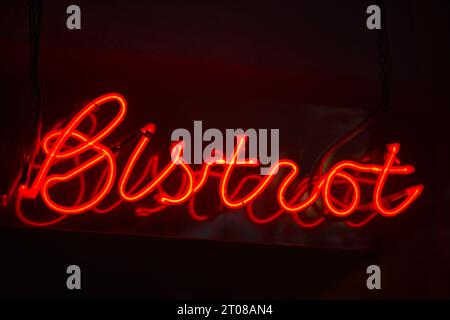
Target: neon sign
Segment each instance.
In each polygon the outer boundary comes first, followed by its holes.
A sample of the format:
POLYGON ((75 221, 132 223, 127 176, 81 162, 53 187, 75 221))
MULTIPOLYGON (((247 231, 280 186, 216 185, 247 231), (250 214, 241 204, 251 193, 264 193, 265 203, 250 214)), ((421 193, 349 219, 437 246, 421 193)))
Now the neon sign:
POLYGON ((149 147, 157 126, 149 124, 140 130, 139 140, 130 154, 123 168, 119 169, 117 155, 121 152, 120 147, 109 147, 103 142, 119 125, 126 118, 127 102, 120 94, 111 93, 99 97, 88 104, 71 119, 64 128, 50 130, 41 141, 41 148, 44 157, 42 162, 35 166, 35 174, 19 187, 15 206, 17 217, 28 226, 47 226, 55 224, 68 217, 88 213, 107 213, 124 203, 135 203, 134 211, 137 215, 146 216, 159 212, 170 206, 186 205, 190 216, 198 222, 208 220, 208 216, 197 212, 195 197, 202 192, 208 180, 218 179, 218 193, 222 207, 230 210, 245 209, 250 220, 257 224, 270 223, 282 215, 290 215, 296 224, 305 228, 317 226, 328 218, 346 219, 356 212, 365 212, 364 218, 360 222, 346 221, 349 227, 359 227, 366 224, 376 216, 393 217, 405 211, 422 193, 424 185, 416 185, 388 195, 385 186, 391 176, 410 175, 415 171, 413 165, 401 165, 398 157, 400 143, 388 144, 383 164, 362 163, 346 160, 338 162, 327 172, 318 176, 298 178, 301 168, 291 159, 280 159, 270 167, 268 175, 248 174, 236 183, 236 169, 258 167, 258 161, 254 158, 244 162, 235 161, 245 145, 246 136, 239 136, 230 161, 215 159, 202 164, 200 168, 195 168, 183 161, 183 141, 174 144, 170 150, 171 158, 162 169, 158 169, 160 158, 156 154, 143 160, 143 154, 149 147), (25 200, 39 198, 54 214, 54 218, 44 221, 37 221, 30 218, 22 207, 25 200), (277 210, 262 216, 255 211, 255 204, 275 183, 277 210), (79 184, 78 198, 71 204, 65 204, 55 199, 51 192, 61 186, 73 184, 75 179, 79 184), (113 118, 101 129, 97 128, 100 121, 96 114, 100 109, 103 113, 114 105, 117 110, 113 118), (94 169, 102 171, 92 191, 86 191, 86 176, 94 169), (321 206, 321 215, 309 221, 304 219, 305 211, 314 206, 321 206), (177 192, 170 194, 163 186, 167 179, 177 177, 177 192), (115 194, 117 199, 106 208, 103 202, 107 196, 115 194), (81 123, 90 120, 91 128, 86 132, 80 131, 81 123), (141 205, 147 198, 153 198, 154 206, 141 205), (145 168, 139 171, 137 166, 138 160, 145 161, 145 168), (362 185, 368 185, 372 190, 367 194, 362 191, 362 185), (60 165, 64 165, 65 171, 61 172, 60 165), (371 200, 363 204, 363 198, 371 200), (340 189, 341 193, 336 194, 336 188, 340 189))

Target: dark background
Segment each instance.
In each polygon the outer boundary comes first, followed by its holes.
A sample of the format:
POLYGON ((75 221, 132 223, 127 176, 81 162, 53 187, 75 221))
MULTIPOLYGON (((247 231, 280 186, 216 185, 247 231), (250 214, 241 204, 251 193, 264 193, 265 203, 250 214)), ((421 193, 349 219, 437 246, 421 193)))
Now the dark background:
MULTIPOLYGON (((380 94, 378 57, 376 33, 365 28, 367 1, 299 1, 278 3, 274 1, 174 1, 144 2, 116 1, 76 1, 82 12, 82 30, 69 32, 65 26, 67 1, 43 1, 40 71, 41 96, 44 107, 44 125, 49 127, 58 119, 77 110, 74 105, 110 91, 122 92, 129 102, 128 128, 140 127, 148 116, 161 126, 161 139, 165 139, 175 127, 191 127, 194 119, 206 120, 208 127, 226 128, 249 127, 281 128, 281 152, 303 163, 308 172, 316 156, 338 135, 349 129, 377 106, 380 94)), ((362 231, 371 237, 371 245, 364 251, 306 247, 171 239, 49 230, 35 230, 3 226, 0 230, 0 296, 11 298, 97 298, 108 297, 143 298, 449 298, 450 241, 448 147, 448 56, 449 4, 445 1, 386 1, 383 14, 388 30, 388 51, 391 68, 392 113, 368 131, 364 140, 365 148, 382 148, 385 143, 402 141, 401 158, 416 165, 415 179, 425 185, 425 193, 409 211, 394 219, 379 219, 362 231), (65 286, 65 268, 70 264, 79 264, 82 270, 82 291, 70 293, 65 286), (365 268, 371 264, 379 264, 382 270, 382 291, 367 291, 365 268)), ((16 1, 2 6, 0 78, 2 115, 0 119, 1 149, 1 193, 9 188, 30 121, 30 108, 28 10, 27 1, 16 1)), ((8 221, 11 210, 1 210, 2 221, 8 221)))

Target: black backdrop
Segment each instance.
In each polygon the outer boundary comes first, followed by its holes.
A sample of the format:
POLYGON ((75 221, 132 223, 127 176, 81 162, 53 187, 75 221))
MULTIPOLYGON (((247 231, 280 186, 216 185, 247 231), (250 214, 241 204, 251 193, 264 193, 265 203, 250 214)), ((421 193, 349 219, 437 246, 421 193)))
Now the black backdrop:
MULTIPOLYGON (((82 11, 82 31, 68 31, 65 27, 67 1, 43 1, 40 77, 45 122, 51 123, 71 112, 75 103, 112 90, 124 93, 135 110, 128 125, 135 127, 141 124, 141 116, 152 110, 152 118, 164 128, 189 127, 194 119, 208 119, 209 127, 281 127, 281 145, 291 150, 300 145, 304 148, 303 164, 310 169, 314 159, 337 134, 376 106, 379 93, 376 36, 365 28, 367 2, 307 1, 285 2, 251 1, 240 4, 230 1, 159 2, 99 1, 78 1, 82 11), (301 139, 308 134, 316 134, 318 143, 301 139), (339 123, 342 127, 332 128, 333 123, 339 123)), ((448 147, 445 131, 449 115, 446 93, 448 62, 448 22, 449 6, 447 2, 397 1, 385 3, 389 40, 388 44, 392 70, 392 115, 367 134, 377 148, 395 138, 402 142, 402 156, 412 161, 418 170, 416 176, 426 187, 424 195, 412 209, 395 219, 378 221, 364 230, 374 238, 369 249, 362 251, 169 239, 2 227, 0 234, 0 295, 4 297, 93 297, 212 298, 435 298, 450 296, 448 271, 450 256, 448 147), (70 293, 65 287, 65 267, 70 264, 79 264, 83 271, 83 290, 70 293), (369 264, 380 264, 383 274, 381 291, 367 291, 365 269, 369 264)), ((1 148, 1 188, 7 190, 20 147, 25 139, 22 128, 28 126, 31 96, 28 76, 29 58, 27 2, 17 1, 2 6, 1 16, 1 148)), ((11 214, 10 210, 2 210, 2 219, 11 214)))

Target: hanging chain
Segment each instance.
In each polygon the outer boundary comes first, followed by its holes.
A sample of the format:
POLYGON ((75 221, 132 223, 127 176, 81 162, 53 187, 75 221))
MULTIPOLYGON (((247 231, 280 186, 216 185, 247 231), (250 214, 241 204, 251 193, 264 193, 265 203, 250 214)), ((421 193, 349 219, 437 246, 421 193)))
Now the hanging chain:
POLYGON ((42 120, 42 112, 40 94, 39 71, 40 43, 41 17, 41 0, 28 0, 29 12, 30 61, 30 67, 29 72, 30 76, 31 94, 32 98, 31 102, 32 122, 29 133, 30 137, 26 146, 25 155, 25 166, 23 169, 22 178, 22 182, 29 180, 30 174, 34 160, 39 149, 42 120))
POLYGON ((327 160, 341 147, 349 142, 361 133, 380 115, 387 115, 391 110, 390 68, 386 46, 387 42, 387 30, 384 17, 385 13, 383 0, 378 0, 377 3, 382 13, 381 20, 381 29, 377 30, 377 49, 378 53, 377 60, 380 72, 379 76, 380 86, 380 98, 376 110, 372 112, 361 122, 334 141, 322 154, 316 161, 311 172, 312 180, 309 190, 312 191, 313 187, 319 180, 322 175, 322 170, 327 160))
POLYGON ((391 96, 390 81, 390 65, 387 57, 386 48, 388 41, 385 20, 386 22, 385 15, 384 4, 383 0, 378 0, 377 4, 380 8, 381 14, 381 29, 377 29, 377 32, 378 63, 380 70, 379 81, 380 79, 380 88, 381 92, 379 104, 379 109, 387 113, 391 111, 391 104, 390 100, 391 96))
POLYGON ((39 71, 40 39, 41 13, 41 0, 29 0, 29 8, 30 52, 30 78, 32 97, 32 109, 35 121, 39 120, 41 114, 40 101, 39 71))

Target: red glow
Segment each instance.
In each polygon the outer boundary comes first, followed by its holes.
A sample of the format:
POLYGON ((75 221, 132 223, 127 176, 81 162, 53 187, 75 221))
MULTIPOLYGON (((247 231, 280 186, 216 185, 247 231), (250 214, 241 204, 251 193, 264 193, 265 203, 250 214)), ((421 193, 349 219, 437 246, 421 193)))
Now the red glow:
POLYGON ((229 184, 235 167, 258 167, 257 159, 248 159, 244 162, 235 161, 245 145, 245 136, 238 137, 237 146, 228 164, 224 160, 205 162, 201 168, 195 170, 182 159, 183 143, 179 142, 171 148, 172 159, 158 172, 159 156, 152 156, 147 159, 141 159, 157 127, 150 123, 141 130, 142 135, 130 155, 117 181, 118 172, 115 153, 101 142, 124 120, 127 108, 126 100, 119 94, 112 93, 101 96, 87 105, 69 121, 64 128, 51 130, 40 143, 45 159, 37 166, 33 182, 19 186, 16 207, 17 217, 26 224, 37 226, 46 226, 59 222, 68 216, 90 212, 105 213, 110 212, 124 202, 138 203, 151 196, 156 202, 154 206, 148 207, 138 204, 135 208, 136 215, 147 216, 163 210, 168 207, 187 203, 188 212, 193 219, 200 222, 209 219, 208 215, 197 213, 195 196, 205 187, 208 179, 218 179, 219 184, 218 197, 223 206, 232 209, 245 208, 249 219, 256 224, 270 223, 286 213, 292 217, 293 221, 302 228, 310 228, 318 226, 330 215, 341 219, 350 217, 356 211, 366 213, 356 221, 344 220, 351 227, 362 227, 379 214, 386 217, 396 216, 408 208, 423 191, 423 185, 416 185, 390 195, 382 196, 389 175, 409 175, 415 171, 412 165, 401 165, 397 157, 401 144, 388 144, 384 165, 363 163, 345 160, 338 162, 326 173, 317 178, 304 177, 297 184, 293 182, 300 173, 300 167, 292 160, 280 159, 271 167, 268 175, 246 175, 235 186, 229 184), (54 218, 44 222, 31 220, 23 211, 22 204, 24 199, 35 199, 40 195, 47 207, 56 214, 54 218), (73 205, 64 205, 57 202, 51 194, 51 190, 61 184, 66 184, 77 178, 79 182, 79 194, 73 205), (276 191, 277 209, 271 213, 262 215, 255 212, 254 205, 274 182, 278 184, 276 191), (102 130, 96 130, 100 122, 94 113, 112 102, 118 103, 119 107, 115 117, 102 130), (103 168, 102 175, 97 179, 94 191, 86 192, 86 177, 90 169, 103 168), (180 180, 178 190, 173 196, 164 191, 162 185, 171 176, 180 180), (363 197, 362 184, 372 186, 372 203, 361 203, 363 197), (320 216, 309 217, 305 211, 315 203, 324 206, 320 216), (63 162, 72 163, 72 168, 64 173, 54 173, 54 167, 63 162), (116 194, 116 199, 112 204, 99 206, 109 194, 116 194), (87 133, 82 133, 79 128, 84 119, 90 120, 90 127, 87 133), (344 197, 337 197, 332 190, 337 187, 345 189, 344 197), (139 160, 146 162, 144 170, 136 172, 136 165, 139 160), (252 190, 242 197, 240 192, 252 185, 252 190), (129 181, 133 175, 140 177, 130 186, 129 181), (117 193, 112 190, 116 181, 117 193), (87 160, 81 162, 80 158, 88 156, 87 160), (310 182, 314 184, 309 193, 310 182), (145 180, 151 180, 143 186, 145 180))

